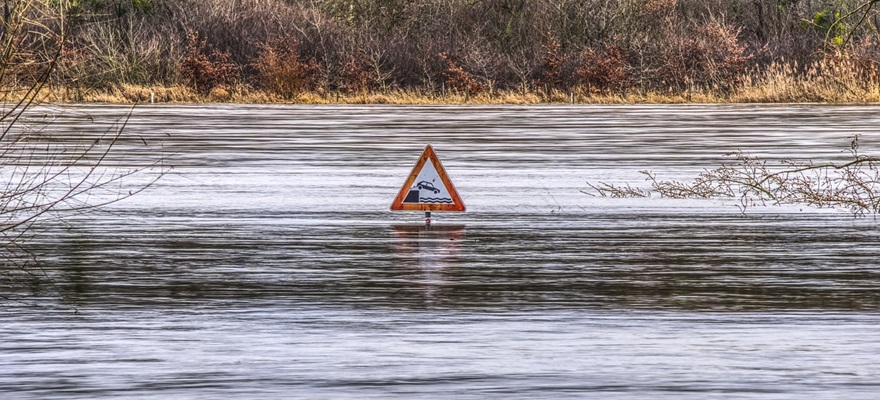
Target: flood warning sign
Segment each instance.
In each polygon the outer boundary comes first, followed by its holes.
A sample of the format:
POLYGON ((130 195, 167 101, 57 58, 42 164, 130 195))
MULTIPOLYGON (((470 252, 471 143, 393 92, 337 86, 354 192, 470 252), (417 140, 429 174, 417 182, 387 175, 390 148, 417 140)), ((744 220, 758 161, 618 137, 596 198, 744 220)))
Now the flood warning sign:
POLYGON ((439 211, 465 211, 465 207, 446 172, 436 155, 432 147, 428 144, 391 206, 391 210, 396 211, 404 210, 439 211))

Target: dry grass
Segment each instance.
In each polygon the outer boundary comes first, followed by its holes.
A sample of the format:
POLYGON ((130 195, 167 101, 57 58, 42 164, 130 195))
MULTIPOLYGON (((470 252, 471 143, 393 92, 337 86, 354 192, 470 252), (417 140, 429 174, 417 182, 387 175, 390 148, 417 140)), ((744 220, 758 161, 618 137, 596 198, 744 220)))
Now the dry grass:
MULTIPOLYGON (((292 98, 285 98, 269 92, 247 88, 235 88, 219 87, 213 89, 207 94, 201 94, 186 86, 160 87, 149 87, 133 85, 120 85, 109 89, 81 91, 65 88, 44 89, 40 101, 74 103, 114 103, 118 104, 147 103, 188 104, 219 103, 264 104, 389 104, 412 105, 452 105, 456 104, 501 105, 570 104, 571 100, 570 93, 560 93, 549 96, 535 92, 504 91, 476 95, 452 94, 442 95, 400 90, 377 93, 349 94, 337 93, 326 94, 319 91, 303 92, 292 98)), ((764 85, 751 84, 742 91, 727 95, 695 90, 684 93, 630 92, 619 94, 574 94, 574 104, 693 104, 738 103, 869 103, 880 102, 880 91, 876 88, 840 93, 825 89, 804 90, 801 83, 775 78, 764 85)))
MULTIPOLYGON (((361 91, 349 94, 341 91, 307 90, 295 94, 257 89, 244 85, 215 87, 205 94, 187 86, 144 86, 125 84, 103 89, 87 89, 55 86, 47 88, 41 94, 43 100, 53 102, 114 103, 234 103, 257 104, 565 104, 573 102, 579 104, 673 104, 696 103, 867 103, 880 102, 880 75, 876 70, 859 65, 858 60, 831 55, 802 68, 793 63, 775 62, 764 70, 750 73, 741 79, 739 85, 733 89, 692 86, 678 91, 645 91, 635 88, 614 92, 597 93, 587 86, 580 86, 569 91, 553 90, 548 93, 541 91, 524 92, 516 90, 484 91, 474 94, 461 91, 450 91, 443 94, 426 90, 413 90, 361 91)), ((7 89, 8 98, 16 98, 16 89, 7 89)))
POLYGON ((876 73, 861 71, 852 65, 852 61, 844 60, 823 59, 808 66, 803 73, 798 74, 796 65, 775 63, 761 73, 751 77, 730 99, 734 102, 808 102, 859 103, 880 101, 880 87, 876 73))

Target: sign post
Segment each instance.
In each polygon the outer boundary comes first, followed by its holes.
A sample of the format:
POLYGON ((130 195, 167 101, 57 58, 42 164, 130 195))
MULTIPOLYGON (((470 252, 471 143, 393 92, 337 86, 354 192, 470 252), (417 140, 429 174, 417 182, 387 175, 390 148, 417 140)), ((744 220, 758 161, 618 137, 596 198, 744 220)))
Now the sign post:
POLYGON ((416 163, 390 207, 391 211, 425 211, 426 224, 431 224, 431 211, 464 212, 466 208, 454 186, 431 145, 427 145, 420 158, 416 163))

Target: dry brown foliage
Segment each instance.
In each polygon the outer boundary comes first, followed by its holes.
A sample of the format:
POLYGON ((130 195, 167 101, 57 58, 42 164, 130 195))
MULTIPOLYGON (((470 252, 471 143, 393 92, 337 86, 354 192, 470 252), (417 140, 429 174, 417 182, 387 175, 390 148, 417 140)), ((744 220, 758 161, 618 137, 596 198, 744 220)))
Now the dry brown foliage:
POLYGON ((370 69, 364 61, 365 57, 363 50, 358 50, 359 57, 350 54, 346 63, 342 66, 342 70, 340 74, 341 83, 339 85, 339 89, 344 93, 350 94, 355 93, 364 93, 368 91, 371 78, 370 69))
POLYGON ((486 90, 486 87, 475 79, 472 75, 467 72, 449 57, 448 53, 442 52, 436 56, 447 66, 443 72, 444 80, 447 86, 454 91, 470 94, 477 94, 486 90))
POLYGON ((615 47, 611 47, 600 51, 590 48, 580 56, 580 64, 575 73, 581 86, 586 87, 587 93, 606 93, 628 89, 632 84, 632 78, 631 67, 620 50, 615 47))
POLYGON ((546 87, 548 91, 562 86, 564 79, 562 68, 568 57, 567 55, 562 52, 562 46, 552 34, 548 33, 546 37, 546 42, 543 47, 543 56, 540 70, 541 76, 539 80, 540 84, 546 87))
POLYGON ((289 39, 276 39, 262 46, 259 54, 253 64, 260 87, 285 99, 291 99, 306 91, 313 90, 318 86, 317 72, 319 68, 314 61, 305 59, 300 53, 297 42, 289 39))
POLYGON ((188 31, 185 53, 180 65, 180 73, 183 81, 200 92, 208 93, 214 88, 221 85, 230 86, 235 85, 239 78, 241 68, 237 64, 230 62, 230 53, 208 48, 206 39, 199 39, 199 35, 193 31, 188 31))

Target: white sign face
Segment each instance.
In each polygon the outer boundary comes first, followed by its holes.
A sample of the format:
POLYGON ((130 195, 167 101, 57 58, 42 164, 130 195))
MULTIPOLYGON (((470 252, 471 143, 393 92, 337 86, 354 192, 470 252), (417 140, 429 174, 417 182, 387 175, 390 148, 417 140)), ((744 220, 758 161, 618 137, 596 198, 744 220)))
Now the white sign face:
POLYGON ((418 190, 418 196, 410 195, 404 199, 404 203, 437 204, 452 204, 453 200, 432 163, 429 162, 424 164, 415 181, 410 189, 410 193, 414 193, 418 190))

